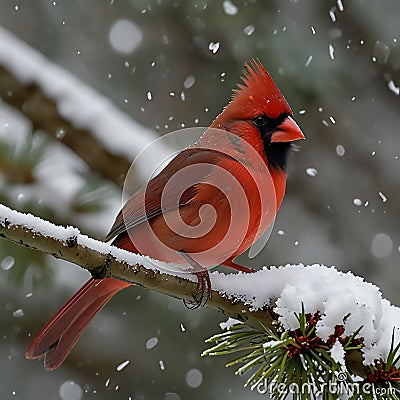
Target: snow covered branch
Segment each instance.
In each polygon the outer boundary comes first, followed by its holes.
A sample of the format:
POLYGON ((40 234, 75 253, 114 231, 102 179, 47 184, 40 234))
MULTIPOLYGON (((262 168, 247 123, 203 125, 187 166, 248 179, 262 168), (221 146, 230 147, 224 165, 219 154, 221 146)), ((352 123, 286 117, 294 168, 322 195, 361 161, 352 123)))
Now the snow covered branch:
MULTIPOLYGON (((283 379, 283 375, 276 369, 267 368, 268 364, 287 365, 297 371, 307 367, 329 380, 331 375, 347 369, 346 373, 368 378, 370 382, 395 386, 400 374, 398 364, 400 310, 383 298, 377 287, 350 273, 342 273, 333 268, 321 266, 288 265, 280 268, 265 268, 253 274, 226 274, 211 272, 212 294, 205 307, 220 311, 231 319, 222 327, 227 331, 210 339, 215 345, 204 353, 210 355, 228 354, 244 350, 248 353, 229 364, 245 363, 237 372, 242 373, 262 363, 261 367, 249 380, 251 387, 257 387, 263 378, 283 379)), ((97 277, 114 277, 186 301, 192 301, 197 288, 192 275, 173 271, 172 265, 155 261, 147 257, 131 253, 80 234, 76 228, 57 226, 28 214, 22 214, 0 204, 0 237, 81 266, 97 277)), ((290 374, 286 374, 286 384, 293 382, 290 374)), ((304 376, 297 375, 304 384, 304 376)))
MULTIPOLYGON (((80 234, 78 228, 57 226, 32 215, 19 213, 0 204, 0 236, 21 245, 37 250, 78 265, 87 270, 97 277, 111 277, 129 282, 188 302, 192 301, 197 289, 195 279, 192 275, 180 273, 173 274, 158 262, 152 260, 148 257, 134 254, 80 234)), ((251 306, 241 301, 233 301, 214 290, 206 305, 209 308, 223 312, 227 316, 244 322, 259 330, 264 326, 272 326, 273 317, 269 308, 256 310, 252 310, 251 306)))
POLYGON ((56 103, 43 92, 40 87, 35 84, 23 84, 14 76, 12 71, 0 66, 0 97, 6 102, 24 114, 31 122, 34 130, 40 130, 57 139, 71 149, 85 161, 92 170, 96 171, 106 178, 122 187, 123 180, 130 166, 130 161, 123 156, 110 153, 89 131, 75 127, 73 124, 61 116, 58 112, 56 103))
MULTIPOLYGON (((49 61, 41 54, 4 29, 0 27, 0 98, 18 110, 30 120, 34 129, 40 129, 69 147, 87 163, 89 167, 111 181, 122 187, 125 176, 133 160, 141 150, 158 137, 154 132, 140 125, 114 106, 109 100, 66 71, 49 61)), ((147 177, 147 172, 141 171, 142 165, 135 165, 139 177, 147 177)))

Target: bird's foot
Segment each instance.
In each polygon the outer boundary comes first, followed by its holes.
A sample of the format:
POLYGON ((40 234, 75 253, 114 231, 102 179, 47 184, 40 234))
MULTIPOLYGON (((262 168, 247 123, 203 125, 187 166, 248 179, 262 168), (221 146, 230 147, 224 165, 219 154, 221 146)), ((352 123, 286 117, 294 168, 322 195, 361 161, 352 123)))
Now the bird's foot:
POLYGON ((187 308, 193 310, 205 305, 211 296, 212 291, 211 287, 211 283, 210 276, 207 269, 203 267, 190 257, 187 253, 183 252, 179 252, 188 262, 191 265, 193 273, 197 276, 198 280, 197 291, 193 294, 194 302, 183 301, 187 308))
POLYGON ((206 269, 202 271, 194 272, 194 273, 198 278, 198 284, 196 293, 193 294, 194 302, 183 301, 187 308, 193 310, 205 305, 211 296, 211 284, 210 275, 206 269))

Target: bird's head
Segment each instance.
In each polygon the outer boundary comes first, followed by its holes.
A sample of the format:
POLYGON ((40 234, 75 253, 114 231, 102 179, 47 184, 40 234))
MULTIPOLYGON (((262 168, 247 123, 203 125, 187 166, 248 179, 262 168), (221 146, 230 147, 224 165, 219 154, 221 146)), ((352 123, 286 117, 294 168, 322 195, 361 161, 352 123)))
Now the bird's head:
POLYGON ((259 153, 265 155, 269 168, 285 171, 287 156, 292 146, 292 142, 305 137, 293 118, 292 110, 284 97, 260 62, 253 59, 250 65, 246 63, 242 82, 235 90, 231 101, 210 127, 227 130, 232 133, 241 137, 251 144, 259 153))

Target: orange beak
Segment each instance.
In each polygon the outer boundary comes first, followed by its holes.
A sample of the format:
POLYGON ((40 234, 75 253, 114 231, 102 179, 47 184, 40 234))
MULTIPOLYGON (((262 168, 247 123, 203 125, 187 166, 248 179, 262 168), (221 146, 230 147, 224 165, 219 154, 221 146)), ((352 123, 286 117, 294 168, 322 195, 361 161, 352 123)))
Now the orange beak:
POLYGON ((293 118, 289 116, 284 121, 277 129, 272 135, 271 142, 288 142, 295 141, 300 139, 304 139, 305 137, 301 130, 297 124, 293 119, 293 118))

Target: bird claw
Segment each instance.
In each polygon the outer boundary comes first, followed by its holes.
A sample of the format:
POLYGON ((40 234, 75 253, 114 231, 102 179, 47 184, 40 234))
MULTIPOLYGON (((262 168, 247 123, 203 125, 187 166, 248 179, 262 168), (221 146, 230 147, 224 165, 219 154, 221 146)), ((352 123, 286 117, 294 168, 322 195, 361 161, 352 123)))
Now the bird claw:
POLYGON ((194 260, 190 256, 184 252, 179 252, 188 262, 191 265, 193 273, 197 276, 198 280, 197 292, 193 294, 194 302, 183 300, 184 305, 189 309, 193 310, 205 305, 210 297, 212 292, 210 276, 207 269, 204 268, 194 260))
POLYGON ((188 302, 184 300, 183 301, 186 307, 191 310, 197 309, 202 306, 206 306, 205 305, 210 297, 211 299, 211 293, 212 293, 210 276, 207 270, 205 269, 194 273, 198 278, 198 287, 196 293, 192 295, 194 298, 194 302, 188 302))

